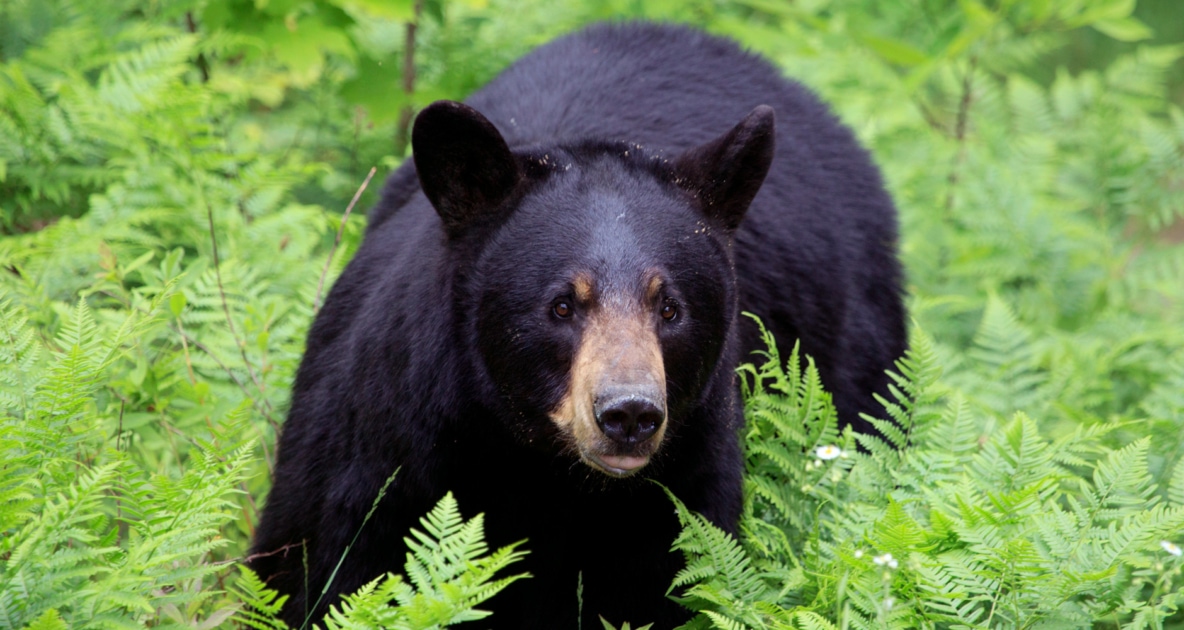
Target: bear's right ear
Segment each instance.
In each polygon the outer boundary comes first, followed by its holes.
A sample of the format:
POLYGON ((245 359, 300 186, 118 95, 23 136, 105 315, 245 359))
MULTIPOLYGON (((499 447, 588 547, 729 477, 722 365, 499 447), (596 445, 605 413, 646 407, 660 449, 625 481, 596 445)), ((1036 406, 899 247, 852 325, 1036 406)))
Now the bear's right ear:
POLYGON ((737 228, 766 177, 774 156, 775 144, 775 118, 773 109, 765 104, 755 108, 731 130, 712 141, 689 150, 677 158, 675 168, 681 175, 681 184, 699 198, 705 212, 722 223, 730 232, 737 228))
POLYGON ((516 160, 498 130, 478 111, 461 103, 442 100, 433 103, 419 113, 412 129, 413 158, 422 189, 442 220, 450 236, 458 235, 475 220, 490 213, 508 197, 520 180, 520 171, 516 160))

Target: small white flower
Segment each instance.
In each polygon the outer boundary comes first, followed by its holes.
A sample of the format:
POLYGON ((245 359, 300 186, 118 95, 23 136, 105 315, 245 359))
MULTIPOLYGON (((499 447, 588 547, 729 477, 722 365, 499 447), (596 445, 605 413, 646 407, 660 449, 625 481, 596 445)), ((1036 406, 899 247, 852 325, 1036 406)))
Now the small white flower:
POLYGON ((862 549, 858 549, 854 551, 854 557, 857 559, 862 558, 864 554, 864 552, 862 549))
POLYGON ((849 453, 845 450, 842 450, 839 455, 841 459, 846 459, 849 457, 849 453))
POLYGON ((898 562, 889 552, 882 555, 874 557, 873 561, 876 565, 887 566, 892 569, 896 569, 898 566, 898 562))
POLYGON ((840 448, 834 445, 825 445, 817 448, 815 453, 818 459, 825 460, 831 460, 840 456, 842 452, 840 448))
POLYGON ((884 608, 887 610, 891 609, 895 603, 895 599, 890 596, 884 599, 884 608))
POLYGON ((1162 540, 1160 543, 1161 547, 1168 553, 1174 556, 1180 557, 1180 556, 1184 555, 1184 550, 1179 546, 1167 540, 1162 540))
POLYGON ((823 466, 823 462, 820 460, 815 460, 814 462, 814 466, 815 468, 819 468, 823 466))

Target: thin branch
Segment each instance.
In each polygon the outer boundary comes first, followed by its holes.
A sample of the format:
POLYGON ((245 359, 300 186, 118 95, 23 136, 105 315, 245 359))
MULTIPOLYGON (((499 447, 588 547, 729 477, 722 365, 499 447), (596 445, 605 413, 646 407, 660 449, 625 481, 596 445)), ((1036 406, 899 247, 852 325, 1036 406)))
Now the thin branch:
MULTIPOLYGON (((210 68, 209 63, 204 53, 199 53, 195 60, 195 64, 199 70, 202 78, 202 83, 208 83, 210 79, 210 68)), ((186 13, 186 25, 189 33, 194 34, 197 32, 197 25, 192 11, 186 13)))
POLYGON ((207 211, 207 221, 212 247, 212 251, 216 281, 219 291, 221 303, 231 335, 238 347, 248 375, 259 391, 264 401, 270 408, 270 404, 267 400, 265 387, 258 377, 246 353, 246 342, 238 336, 229 307, 220 270, 220 261, 212 212, 212 207, 205 195, 203 185, 197 181, 198 190, 207 211))
MULTIPOLYGON (((121 496, 117 491, 113 490, 115 498, 116 512, 115 519, 117 524, 116 529, 116 546, 119 546, 127 534, 127 525, 123 520, 122 515, 121 496)), ((117 452, 122 452, 123 424, 126 402, 124 398, 120 396, 121 401, 116 434, 116 448, 117 452)))
POLYGON ((250 562, 260 558, 273 556, 280 553, 284 553, 290 549, 302 547, 304 546, 304 540, 299 543, 290 543, 271 551, 253 553, 239 559, 236 559, 232 562, 250 562))
POLYGON ((254 405, 257 411, 259 411, 278 434, 279 430, 279 423, 268 413, 271 408, 270 403, 267 399, 256 399, 247 387, 224 362, 219 359, 210 348, 206 346, 193 337, 175 328, 170 323, 169 327, 182 336, 187 338, 191 344, 209 356, 227 374, 254 405), (259 407, 260 400, 267 408, 259 407))
POLYGON ((181 338, 183 349, 183 355, 184 357, 188 375, 191 385, 196 386, 196 380, 195 373, 193 368, 186 336, 184 332, 183 324, 179 315, 177 317, 177 329, 182 333, 181 338))
POLYGON ((406 99, 406 103, 400 112, 399 120, 396 129, 395 146, 396 154, 401 156, 405 153, 408 142, 411 123, 414 110, 411 103, 411 98, 414 92, 416 76, 415 65, 416 39, 417 26, 422 14, 423 4, 422 0, 415 0, 413 19, 405 26, 405 35, 402 80, 402 89, 406 99))
POLYGON ((316 296, 314 300, 313 310, 314 316, 318 313, 321 306, 321 299, 326 278, 336 251, 341 241, 346 224, 351 213, 361 196, 367 188, 369 183, 376 172, 376 167, 372 167, 367 176, 355 193, 344 213, 336 235, 335 241, 320 275, 316 296))
POLYGON ((938 119, 932 110, 920 97, 914 96, 912 100, 925 122, 933 129, 941 133, 945 134, 950 132, 948 126, 938 119))
POLYGON ((966 153, 966 129, 970 110, 973 100, 973 76, 977 66, 978 56, 973 54, 969 60, 969 66, 963 76, 961 97, 955 125, 955 138, 958 145, 958 151, 954 162, 951 166, 947 179, 948 188, 944 206, 947 219, 955 204, 955 190, 959 181, 961 168, 965 161, 966 153))

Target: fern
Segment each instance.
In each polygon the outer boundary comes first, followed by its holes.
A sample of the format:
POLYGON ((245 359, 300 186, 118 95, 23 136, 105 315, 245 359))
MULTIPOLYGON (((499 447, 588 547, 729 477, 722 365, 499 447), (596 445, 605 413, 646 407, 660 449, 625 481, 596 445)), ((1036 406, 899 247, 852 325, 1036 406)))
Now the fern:
POLYGON ((1018 410, 1038 410, 1047 394, 1041 389, 1049 377, 1038 365, 1038 345, 1034 341, 1030 332, 1019 323, 1011 309, 997 297, 990 297, 987 302, 982 321, 974 340, 975 347, 969 355, 986 370, 980 369, 975 375, 975 382, 968 387, 983 406, 1001 416, 1008 416, 1018 410))
POLYGON ((289 627, 277 617, 288 597, 267 588, 254 572, 245 566, 239 565, 239 578, 230 589, 242 603, 243 609, 236 617, 236 621, 255 630, 285 630, 289 627))
MULTIPOLYGON (((916 434, 922 434, 931 429, 939 414, 932 408, 937 399, 935 385, 941 373, 931 341, 923 333, 917 332, 910 337, 910 346, 906 356, 895 363, 899 373, 889 375, 893 382, 889 386, 889 392, 895 400, 877 399, 884 407, 893 422, 864 416, 887 440, 892 449, 907 450, 916 434)), ((861 442, 873 453, 887 453, 882 442, 874 437, 864 436, 861 442)))
POLYGON ((489 553, 484 540, 482 514, 464 522, 454 497, 449 492, 420 522, 422 530, 411 530, 411 537, 405 539, 409 549, 405 565, 406 577, 390 574, 368 584, 332 608, 324 620, 327 629, 368 628, 395 628, 412 630, 444 627, 485 618, 489 613, 475 608, 510 584, 529 575, 521 574, 495 579, 496 574, 523 557, 526 553, 517 549, 519 544, 510 545, 489 553))
MULTIPOLYGON (((64 325, 44 366, 25 358, 34 353, 19 320, 7 316, 9 338, 19 344, 8 352, 10 382, 38 384, 28 392, 21 422, 4 422, 0 440, 8 455, 3 468, 4 494, 16 500, 0 511, 7 535, 0 542, 0 627, 19 628, 30 622, 50 624, 58 617, 73 627, 102 627, 141 622, 172 612, 179 614, 184 605, 210 599, 201 584, 220 568, 205 558, 228 542, 219 534, 234 513, 233 488, 242 480, 254 450, 250 442, 220 452, 206 451, 178 478, 140 473, 124 454, 104 447, 104 416, 98 411, 100 384, 123 356, 125 340, 152 323, 135 313, 102 332, 86 302, 79 301, 64 325)), ((147 308, 155 309, 169 292, 165 291, 147 308)))
POLYGON ((836 413, 828 393, 823 390, 818 372, 812 361, 807 358, 805 370, 799 372, 800 358, 797 344, 783 365, 770 334, 757 320, 767 347, 766 362, 759 367, 744 365, 740 369, 748 423, 746 440, 750 447, 746 455, 746 491, 751 499, 745 510, 757 513, 773 512, 794 524, 796 530, 809 530, 811 510, 805 508, 806 497, 813 493, 826 494, 836 475, 842 475, 851 465, 846 457, 817 465, 813 456, 818 449, 832 447, 844 453, 854 449, 854 439, 849 435, 839 439, 836 413))
MULTIPOLYGON (((941 367, 925 336, 916 331, 887 405, 890 447, 873 437, 855 436, 870 447, 868 454, 849 453, 847 473, 836 477, 828 491, 793 496, 799 516, 783 513, 769 497, 777 482, 761 476, 803 474, 811 454, 782 448, 769 458, 769 439, 786 439, 770 432, 750 431, 746 442, 750 466, 742 538, 738 542, 674 500, 684 530, 674 545, 687 556, 687 566, 673 582, 682 602, 700 613, 690 627, 741 628, 808 627, 897 628, 932 627, 1085 627, 1118 614, 1132 620, 1161 620, 1177 611, 1178 601, 1169 593, 1179 573, 1146 573, 1138 579, 1127 567, 1160 566, 1168 556, 1160 542, 1184 537, 1184 506, 1162 504, 1149 471, 1147 438, 1113 450, 1098 447, 1096 439, 1108 429, 1082 429, 1055 442, 1042 436, 1037 424, 1021 412, 1005 427, 981 439, 977 421, 962 395, 940 384, 941 367)), ((748 389, 750 408, 781 411, 796 422, 812 363, 799 370, 795 355, 783 374, 776 364, 743 370, 764 376, 760 382, 792 385, 748 389)), ((757 428, 790 421, 771 412, 755 417, 757 428)), ((806 433, 789 431, 800 442, 806 433)))
MULTIPOLYGON (((608 621, 601 617, 600 620, 604 629, 605 630, 633 630, 628 622, 626 622, 618 628, 614 626, 608 621)), ((652 624, 646 624, 646 625, 637 627, 636 630, 649 630, 652 628, 652 624)))

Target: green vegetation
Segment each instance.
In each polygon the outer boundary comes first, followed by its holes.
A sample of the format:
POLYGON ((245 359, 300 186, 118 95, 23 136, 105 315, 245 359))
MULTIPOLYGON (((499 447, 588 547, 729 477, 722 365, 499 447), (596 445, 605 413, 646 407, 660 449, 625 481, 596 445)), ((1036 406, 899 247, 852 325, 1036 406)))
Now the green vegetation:
MULTIPOLYGON (((274 442, 307 327, 324 293, 356 248, 379 182, 367 186, 354 213, 343 212, 373 167, 379 179, 405 156, 408 112, 437 98, 462 98, 532 46, 595 19, 641 17, 689 22, 742 41, 821 93, 876 155, 900 208, 914 333, 884 418, 887 441, 840 432, 815 374, 771 354, 741 372, 748 389, 748 496, 741 541, 730 540, 685 510, 679 547, 690 561, 672 592, 700 613, 694 628, 1184 628, 1181 599, 1184 528, 1184 109, 1167 94, 1181 94, 1184 47, 1175 0, 849 0, 512 0, 0 0, 0 426, 0 628, 274 627, 275 596, 240 568, 268 481, 274 442)), ((334 627, 430 628, 479 615, 470 609, 503 585, 520 550, 486 551, 477 517, 466 522, 448 498, 426 520, 404 578, 388 577, 354 596, 328 624, 334 627)))

